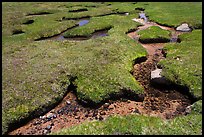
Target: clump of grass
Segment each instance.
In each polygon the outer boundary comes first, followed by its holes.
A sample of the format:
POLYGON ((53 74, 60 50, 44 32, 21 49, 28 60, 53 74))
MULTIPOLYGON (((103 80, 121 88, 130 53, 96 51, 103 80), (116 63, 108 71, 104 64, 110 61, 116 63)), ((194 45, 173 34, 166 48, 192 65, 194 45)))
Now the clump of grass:
MULTIPOLYGON (((33 115, 38 116, 42 113, 46 112, 47 107, 56 103, 65 95, 67 86, 72 82, 77 86, 77 94, 80 100, 91 100, 96 103, 108 98, 110 94, 118 93, 122 90, 127 91, 131 91, 136 94, 144 92, 142 88, 130 73, 134 60, 147 54, 144 48, 126 35, 126 33, 132 29, 136 28, 139 24, 130 20, 139 14, 134 9, 137 7, 144 7, 146 12, 148 7, 153 5, 153 3, 146 4, 114 3, 107 7, 107 3, 34 3, 30 3, 2 3, 3 12, 2 17, 2 79, 2 134, 6 133, 13 123, 21 121, 33 114, 33 115), (96 30, 107 27, 113 27, 108 31, 109 36, 92 40, 78 42, 70 41, 33 41, 42 37, 49 37, 59 33, 77 24, 77 20, 69 20, 57 21, 65 17, 83 17, 85 16, 93 17, 97 16, 101 17, 91 19, 90 23, 80 28, 75 29, 76 34, 82 34, 88 35, 96 30), (76 13, 69 13, 68 10, 75 6, 79 6, 83 7, 87 6, 88 11, 76 13), (125 16, 114 15, 102 16, 102 15, 120 12, 128 12, 132 14, 125 16), (52 14, 33 16, 25 16, 30 13, 43 12, 51 12, 52 14), (12 35, 12 30, 19 29, 26 33, 18 35, 12 35), (28 25, 22 24, 26 20, 34 20, 34 22, 28 25), (70 81, 70 77, 76 77, 76 81, 70 81), (91 24, 91 22, 96 23, 98 26, 91 24), (40 113, 32 113, 40 110, 40 113), (101 24, 97 22, 95 21, 101 21, 101 24), (97 8, 93 7, 94 4, 97 8)), ((194 40, 188 38, 189 35, 183 35, 181 45, 188 44, 194 44, 199 47, 201 38, 197 31, 191 33, 199 37, 194 40)), ((201 18, 197 11, 191 16, 191 20, 201 18)), ((191 87, 193 93, 197 94, 193 89, 195 87, 199 92, 200 82, 191 87)), ((198 74, 200 78, 200 63, 192 63, 197 66, 198 74)), ((179 76, 185 85, 191 80, 184 80, 183 75, 179 76)), ((163 4, 158 4, 159 8, 164 8, 163 4)), ((171 50, 168 55, 173 55, 174 50, 171 50)), ((169 10, 164 10, 166 14, 173 11, 169 10)), ((188 49, 184 56, 189 56, 188 49)), ((158 18, 153 13, 152 18, 158 18)), ((183 21, 187 20, 187 15, 182 20, 183 21)), ((153 119, 153 124, 158 121, 153 119)), ((110 126, 115 127, 113 122, 110 126)), ((180 12, 179 16, 185 14, 180 12)), ((166 23, 162 19, 161 23, 166 23)), ((196 129, 200 129, 199 124, 196 129)), ((152 13, 149 9, 148 14, 152 13)), ((167 23, 171 25, 170 20, 167 23)), ((126 128, 130 128, 124 124, 126 128)), ((111 130, 111 134, 115 130, 111 130)), ((191 69, 193 67, 186 67, 191 69)), ((197 93, 200 96, 200 92, 197 93)))
POLYGON ((169 44, 165 45, 165 49, 167 53, 166 59, 160 61, 159 64, 163 66, 163 71, 162 75, 174 82, 181 85, 186 86, 190 89, 190 91, 195 97, 200 98, 202 97, 202 41, 202 30, 195 30, 191 32, 193 33, 188 33, 180 35, 179 38, 181 39, 181 43, 169 44))
MULTIPOLYGON (((110 22, 114 29, 111 29, 110 36, 106 38, 100 38, 92 40, 78 42, 62 41, 33 41, 34 39, 51 36, 70 26, 75 25, 76 21, 70 20, 60 22, 55 20, 64 16, 60 11, 55 13, 44 16, 29 17, 28 20, 32 19, 36 21, 28 25, 22 25, 22 22, 26 20, 24 16, 25 11, 21 11, 23 16, 17 21, 19 23, 14 27, 19 26, 26 32, 21 35, 10 36, 8 33, 3 33, 3 62, 2 60, 3 68, 2 74, 3 76, 2 88, 3 86, 3 101, 2 105, 3 109, 2 122, 3 133, 6 133, 13 123, 22 121, 32 115, 38 116, 47 111, 46 108, 60 100, 64 95, 68 86, 72 82, 77 86, 77 95, 79 99, 84 100, 89 99, 96 103, 100 102, 109 97, 110 94, 118 93, 124 90, 130 90, 136 94, 142 93, 143 89, 130 73, 134 59, 146 55, 145 49, 140 46, 135 46, 135 42, 124 33, 133 27, 137 27, 138 24, 130 20, 120 20, 124 17, 116 16, 110 16, 105 19, 107 23, 110 22), (70 81, 68 76, 77 77, 76 81, 70 81), (41 110, 40 113, 33 113, 38 110, 41 110), (122 27, 125 22, 126 26, 122 27)), ((4 23, 5 27, 4 30, 13 25, 4 23)), ((6 17, 4 16, 3 20, 5 21, 6 17)), ((95 31, 97 28, 93 28, 95 31)))
POLYGON ((169 42, 170 40, 170 31, 161 29, 160 27, 156 26, 152 26, 144 30, 139 31, 138 34, 140 35, 139 40, 140 42, 145 43, 162 43, 169 42))
POLYGON ((140 5, 145 8, 145 12, 149 18, 151 20, 160 24, 173 27, 177 27, 178 26, 184 22, 188 23, 191 26, 189 27, 198 28, 202 28, 202 3, 200 2, 184 2, 186 3, 180 2, 167 2, 169 3, 163 2, 149 2, 148 5, 143 5, 146 3, 138 3, 138 5, 140 5))

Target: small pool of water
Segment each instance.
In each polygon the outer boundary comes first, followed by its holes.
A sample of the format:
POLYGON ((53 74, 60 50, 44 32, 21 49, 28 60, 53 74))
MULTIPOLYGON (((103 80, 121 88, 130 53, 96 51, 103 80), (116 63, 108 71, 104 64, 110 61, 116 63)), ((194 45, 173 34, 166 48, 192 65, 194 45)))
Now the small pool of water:
POLYGON ((91 38, 96 38, 101 37, 108 36, 108 30, 99 30, 101 31, 97 31, 93 33, 91 38))
POLYGON ((90 22, 88 21, 90 20, 85 19, 83 20, 81 20, 78 22, 79 26, 82 26, 90 22))

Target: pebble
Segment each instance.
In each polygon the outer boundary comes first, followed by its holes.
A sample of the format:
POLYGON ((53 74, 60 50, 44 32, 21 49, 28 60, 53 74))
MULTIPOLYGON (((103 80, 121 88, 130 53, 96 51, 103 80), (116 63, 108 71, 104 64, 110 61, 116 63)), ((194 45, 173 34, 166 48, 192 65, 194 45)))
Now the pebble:
POLYGON ((185 114, 190 114, 190 113, 192 109, 192 105, 188 106, 187 106, 185 110, 185 114))
POLYGON ((41 121, 38 121, 34 122, 33 126, 34 125, 41 124, 41 121))
POLYGON ((51 113, 50 112, 47 116, 47 117, 50 121, 54 116, 56 119, 56 115, 51 113))
POLYGON ((108 107, 110 104, 109 103, 105 103, 103 106, 104 108, 108 108, 108 107))
POLYGON ((107 113, 105 111, 101 111, 100 114, 101 115, 105 115, 107 113))
POLYGON ((45 116, 40 116, 40 119, 45 119, 47 117, 45 116))
POLYGON ((66 102, 69 106, 71 103, 70 101, 66 101, 66 102))
POLYGON ((63 113, 63 111, 65 110, 61 109, 56 112, 59 114, 63 113))
POLYGON ((43 134, 47 134, 49 132, 47 130, 43 130, 43 134))
POLYGON ((80 119, 80 116, 75 116, 75 119, 80 119))
POLYGON ((48 130, 50 130, 52 127, 53 126, 49 125, 45 128, 48 130))

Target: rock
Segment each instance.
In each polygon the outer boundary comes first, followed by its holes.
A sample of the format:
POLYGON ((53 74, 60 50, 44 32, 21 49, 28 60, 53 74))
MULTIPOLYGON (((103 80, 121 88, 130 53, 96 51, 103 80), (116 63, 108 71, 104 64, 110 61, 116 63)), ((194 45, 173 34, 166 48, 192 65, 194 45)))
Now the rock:
POLYGON ((153 71, 151 71, 151 79, 159 78, 163 77, 161 75, 162 69, 156 69, 153 71))
POLYGON ((46 117, 49 119, 52 119, 55 114, 49 113, 48 113, 46 117))
POLYGON ((33 125, 36 125, 41 124, 41 121, 36 121, 36 123, 35 121, 33 125))
POLYGON ((146 13, 141 12, 143 13, 139 13, 139 17, 140 19, 144 19, 145 22, 147 22, 147 18, 145 14, 146 13))
POLYGON ((44 129, 50 130, 52 127, 53 126, 49 125, 44 129))
POLYGON ((56 118, 58 116, 55 114, 53 114, 53 118, 56 118))
POLYGON ((162 69, 156 69, 153 71, 151 71, 151 83, 154 84, 166 85, 170 85, 170 83, 165 77, 161 76, 162 69))
POLYGON ((69 106, 71 103, 70 101, 66 101, 66 102, 69 106))
POLYGON ((105 103, 103 106, 104 108, 108 108, 108 107, 110 104, 109 103, 105 103))
POLYGON ((56 112, 59 114, 60 114, 64 111, 61 109, 56 112))
POLYGON ((80 119, 80 116, 75 116, 75 119, 80 119))
POLYGON ((188 106, 187 106, 185 110, 185 114, 190 114, 190 113, 192 110, 192 105, 188 106))
POLYGON ((105 115, 107 113, 105 111, 101 111, 100 114, 101 115, 105 115))
POLYGON ((43 119, 47 118, 45 117, 47 116, 41 116, 38 118, 43 119))
POLYGON ((47 134, 48 132, 48 130, 43 130, 43 134, 47 134))
POLYGON ((182 24, 175 29, 178 31, 188 32, 191 31, 191 27, 190 29, 187 23, 184 23, 182 24))

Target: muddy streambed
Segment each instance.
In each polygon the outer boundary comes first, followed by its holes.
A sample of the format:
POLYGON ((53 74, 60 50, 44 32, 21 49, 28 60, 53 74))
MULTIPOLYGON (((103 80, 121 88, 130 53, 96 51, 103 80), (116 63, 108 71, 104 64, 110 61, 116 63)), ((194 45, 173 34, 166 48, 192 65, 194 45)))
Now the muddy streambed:
MULTIPOLYGON (((85 105, 78 101, 76 94, 76 89, 68 89, 68 93, 58 105, 44 115, 34 119, 29 122, 23 126, 9 133, 9 135, 30 135, 28 134, 37 135, 41 135, 56 131, 60 129, 70 127, 81 123, 86 121, 99 120, 101 121, 104 120, 111 115, 121 115, 136 114, 141 115, 154 116, 159 117, 163 119, 170 119, 175 117, 179 115, 185 115, 189 113, 186 108, 196 101, 188 94, 188 90, 187 88, 176 85, 156 87, 151 84, 151 80, 150 76, 152 71, 159 67, 157 64, 160 60, 165 58, 165 53, 162 48, 164 47, 164 43, 153 43, 145 44, 139 43, 147 50, 148 54, 147 57, 144 57, 135 61, 135 64, 131 73, 135 78, 144 88, 144 99, 139 101, 131 98, 124 95, 119 98, 111 98, 102 104, 96 107, 92 107, 90 103, 85 105)), ((143 23, 143 26, 141 26, 134 32, 126 34, 137 42, 138 42, 139 35, 136 33, 139 31, 147 28, 153 25, 157 25, 159 24, 147 22, 149 23, 143 23)), ((172 37, 175 41, 171 42, 177 42, 178 35, 182 32, 176 32, 174 29, 162 26, 159 25, 161 27, 164 29, 172 31, 172 37)))

